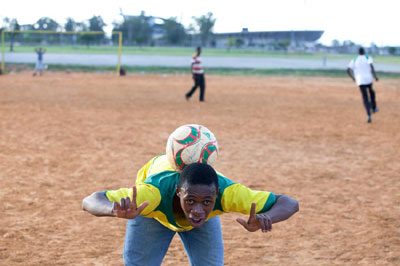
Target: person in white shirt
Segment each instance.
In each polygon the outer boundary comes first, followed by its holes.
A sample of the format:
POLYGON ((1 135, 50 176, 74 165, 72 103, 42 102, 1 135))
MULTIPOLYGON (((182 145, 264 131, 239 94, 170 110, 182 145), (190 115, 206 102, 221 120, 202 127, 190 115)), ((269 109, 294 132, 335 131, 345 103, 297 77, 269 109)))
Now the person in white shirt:
POLYGON ((200 95, 199 99, 202 103, 204 100, 205 88, 205 84, 204 71, 202 65, 202 60, 200 56, 201 52, 201 47, 197 47, 197 53, 193 55, 192 60, 191 69, 192 73, 192 77, 194 81, 194 85, 189 92, 187 92, 185 96, 188 101, 192 95, 199 86, 200 90, 200 95))
POLYGON ((373 114, 380 109, 376 106, 375 93, 372 87, 373 79, 374 77, 377 82, 378 78, 373 65, 373 61, 372 57, 365 55, 365 50, 361 46, 359 49, 359 55, 355 59, 351 60, 349 64, 347 69, 347 73, 356 83, 360 88, 362 94, 363 100, 364 105, 367 113, 367 122, 371 124, 371 110, 373 114))

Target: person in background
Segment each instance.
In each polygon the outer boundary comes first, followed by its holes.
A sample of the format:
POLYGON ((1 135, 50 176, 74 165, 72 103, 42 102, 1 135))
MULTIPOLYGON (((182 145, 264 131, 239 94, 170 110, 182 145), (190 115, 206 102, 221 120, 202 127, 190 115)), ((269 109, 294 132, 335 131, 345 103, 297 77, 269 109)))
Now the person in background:
POLYGON ((349 64, 347 69, 347 73, 350 77, 360 88, 362 95, 364 106, 366 110, 367 114, 367 122, 371 124, 371 112, 375 113, 379 111, 379 109, 376 104, 375 94, 372 85, 374 77, 377 82, 378 80, 373 64, 373 60, 372 57, 365 55, 365 50, 361 46, 359 49, 359 55, 355 59, 351 60, 349 64))
POLYGON ((37 55, 37 61, 35 66, 35 70, 34 71, 33 76, 35 76, 39 73, 40 77, 41 76, 44 68, 43 60, 43 56, 46 51, 46 49, 39 47, 40 48, 36 48, 35 51, 37 55))
POLYGON ((202 64, 202 60, 200 56, 201 52, 201 47, 197 47, 197 53, 193 55, 192 60, 191 69, 192 73, 192 77, 194 81, 194 85, 189 92, 187 92, 185 96, 188 101, 192 95, 199 86, 200 90, 200 95, 199 99, 201 103, 202 102, 204 101, 205 89, 205 83, 204 72, 202 64))

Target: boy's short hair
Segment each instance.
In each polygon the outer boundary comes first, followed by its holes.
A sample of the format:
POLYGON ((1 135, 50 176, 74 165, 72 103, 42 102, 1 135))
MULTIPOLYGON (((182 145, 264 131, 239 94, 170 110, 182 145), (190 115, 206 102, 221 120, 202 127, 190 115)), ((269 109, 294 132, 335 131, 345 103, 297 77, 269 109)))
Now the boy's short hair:
POLYGON ((177 186, 180 188, 186 183, 189 185, 215 185, 217 191, 219 187, 218 182, 218 176, 216 172, 210 165, 203 163, 191 163, 184 168, 179 177, 177 186))
POLYGON ((365 53, 365 51, 363 47, 360 47, 359 49, 359 53, 360 55, 364 55, 365 53))

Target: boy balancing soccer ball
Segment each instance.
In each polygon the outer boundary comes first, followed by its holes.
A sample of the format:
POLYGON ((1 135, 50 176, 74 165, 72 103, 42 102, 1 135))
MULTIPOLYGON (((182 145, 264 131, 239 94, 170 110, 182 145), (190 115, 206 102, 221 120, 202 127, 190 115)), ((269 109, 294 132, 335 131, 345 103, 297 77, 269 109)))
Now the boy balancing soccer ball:
POLYGON ((132 188, 125 188, 95 192, 83 200, 82 208, 95 216, 110 216, 127 219, 127 227, 124 248, 124 257, 125 265, 160 265, 167 251, 173 236, 178 233, 182 241, 191 265, 223 265, 223 246, 219 215, 228 212, 238 212, 249 215, 249 220, 236 219, 245 229, 251 232, 257 231, 270 232, 273 224, 287 219, 298 211, 298 204, 296 200, 284 195, 275 194, 265 191, 256 191, 234 182, 214 170, 210 165, 200 162, 189 163, 180 173, 172 168, 166 155, 160 155, 155 157, 138 171, 136 183, 132 188))

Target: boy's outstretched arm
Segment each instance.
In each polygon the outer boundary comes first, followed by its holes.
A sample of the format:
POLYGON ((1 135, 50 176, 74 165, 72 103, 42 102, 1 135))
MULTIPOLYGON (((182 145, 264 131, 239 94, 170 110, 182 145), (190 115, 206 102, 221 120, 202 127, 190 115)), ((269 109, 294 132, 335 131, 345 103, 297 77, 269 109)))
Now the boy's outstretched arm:
POLYGON ((295 213, 299 210, 299 206, 298 201, 285 195, 275 194, 276 198, 276 201, 269 211, 265 212, 265 214, 267 214, 271 217, 272 223, 275 223, 283 221, 289 218, 295 213))
POLYGON ((85 197, 82 202, 82 209, 96 216, 115 216, 113 212, 113 206, 114 204, 108 200, 103 191, 97 191, 99 192, 95 192, 89 196, 85 197))
POLYGON ((255 213, 256 205, 254 202, 252 204, 249 218, 247 222, 240 218, 236 220, 247 230, 251 232, 256 231, 260 229, 264 232, 268 232, 272 230, 272 224, 286 220, 299 210, 299 206, 297 200, 291 198, 287 196, 283 195, 276 194, 276 201, 269 211, 263 213, 257 214, 255 213))
POLYGON ((137 192, 135 184, 132 188, 132 200, 128 197, 120 199, 120 203, 114 202, 109 201, 103 192, 96 192, 85 198, 82 203, 82 209, 96 216, 116 216, 120 218, 133 219, 137 217, 149 204, 147 201, 144 202, 137 207, 136 200, 137 192))

